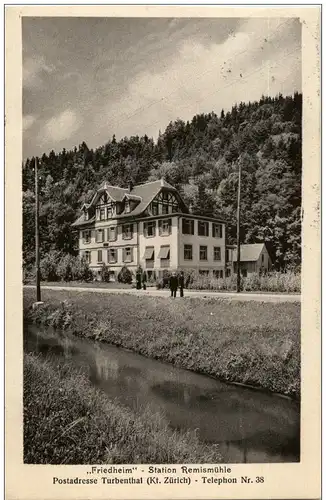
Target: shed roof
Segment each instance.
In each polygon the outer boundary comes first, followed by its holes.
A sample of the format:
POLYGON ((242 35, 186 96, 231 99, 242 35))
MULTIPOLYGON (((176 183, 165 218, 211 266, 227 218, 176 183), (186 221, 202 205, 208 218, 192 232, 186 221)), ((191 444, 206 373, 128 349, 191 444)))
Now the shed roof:
MULTIPOLYGON (((263 243, 257 243, 255 244, 244 244, 240 246, 240 261, 243 262, 251 262, 256 261, 258 260, 261 253, 265 244, 263 243)), ((233 260, 236 261, 237 259, 237 251, 236 247, 233 251, 233 260)))

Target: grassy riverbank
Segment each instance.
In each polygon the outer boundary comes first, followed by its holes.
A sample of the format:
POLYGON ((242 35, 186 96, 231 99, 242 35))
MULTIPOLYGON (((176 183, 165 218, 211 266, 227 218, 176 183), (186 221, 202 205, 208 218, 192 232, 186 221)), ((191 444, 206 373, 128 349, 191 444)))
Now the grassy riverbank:
POLYGON ((34 290, 24 289, 24 315, 27 320, 61 329, 67 329, 77 335, 106 342, 129 349, 149 357, 172 363, 177 366, 212 376, 226 381, 243 383, 298 398, 300 394, 300 303, 282 303, 278 304, 254 302, 236 302, 214 299, 203 300, 189 297, 183 300, 158 297, 123 295, 105 295, 86 292, 46 290, 43 293, 44 306, 33 311, 31 307, 35 295, 34 290))
POLYGON ((180 433, 170 429, 163 415, 152 413, 149 408, 139 408, 136 413, 122 406, 118 402, 109 400, 101 391, 91 386, 86 377, 67 364, 59 365, 49 358, 45 359, 29 354, 24 356, 24 463, 58 464, 163 463, 194 463, 203 462, 214 463, 220 461, 220 456, 216 447, 200 444, 194 432, 180 433))

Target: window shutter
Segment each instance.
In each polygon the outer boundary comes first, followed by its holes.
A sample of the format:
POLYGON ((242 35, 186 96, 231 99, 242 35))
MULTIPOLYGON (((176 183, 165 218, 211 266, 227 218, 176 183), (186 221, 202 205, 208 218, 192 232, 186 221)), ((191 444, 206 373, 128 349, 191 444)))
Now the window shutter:
POLYGON ((169 219, 169 235, 171 235, 172 231, 172 221, 173 220, 169 219))
POLYGON ((131 247, 131 262, 133 262, 133 253, 134 249, 135 248, 131 247))
POLYGON ((123 248, 123 262, 125 262, 126 258, 126 250, 127 249, 123 248))

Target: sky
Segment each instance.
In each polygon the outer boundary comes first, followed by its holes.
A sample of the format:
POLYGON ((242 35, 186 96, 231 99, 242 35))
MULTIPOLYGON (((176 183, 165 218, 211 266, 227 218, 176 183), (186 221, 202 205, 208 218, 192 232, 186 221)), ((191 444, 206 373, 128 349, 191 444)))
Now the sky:
POLYGON ((22 24, 23 52, 23 158, 75 147, 85 141, 90 149, 106 144, 115 133, 117 139, 127 136, 145 134, 156 139, 160 130, 164 131, 169 122, 177 119, 190 120, 197 113, 220 112, 222 108, 227 112, 235 103, 257 100, 263 95, 291 95, 295 91, 301 92, 301 26, 298 19, 286 18, 155 18, 23 18, 22 24))

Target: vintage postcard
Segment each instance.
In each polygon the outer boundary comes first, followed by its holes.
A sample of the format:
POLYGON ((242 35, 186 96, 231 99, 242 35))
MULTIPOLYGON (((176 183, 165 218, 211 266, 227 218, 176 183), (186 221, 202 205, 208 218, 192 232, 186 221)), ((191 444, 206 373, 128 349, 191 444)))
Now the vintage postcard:
POLYGON ((11 500, 190 498, 203 499, 315 499, 321 496, 321 375, 320 128, 320 6, 268 6, 19 6, 5 8, 6 288, 6 497, 11 500))

